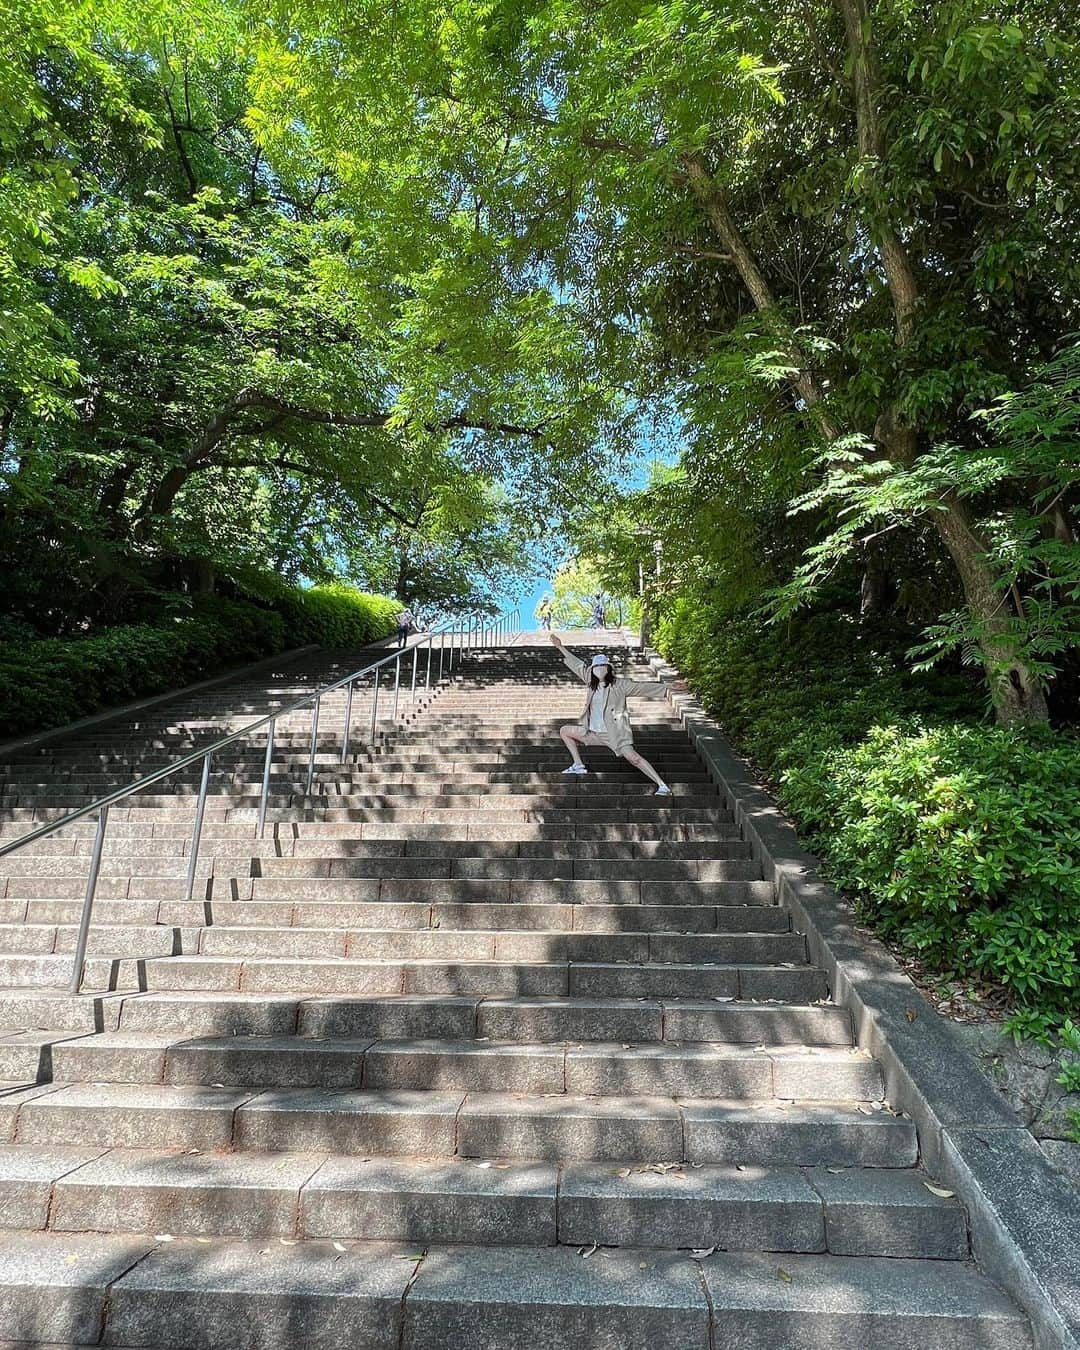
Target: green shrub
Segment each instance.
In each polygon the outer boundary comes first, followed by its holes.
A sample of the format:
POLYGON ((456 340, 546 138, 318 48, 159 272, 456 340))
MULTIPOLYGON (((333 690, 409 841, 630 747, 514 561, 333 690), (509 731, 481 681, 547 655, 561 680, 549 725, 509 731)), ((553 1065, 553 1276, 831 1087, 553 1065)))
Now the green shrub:
POLYGON ((677 663, 737 746, 762 769, 832 877, 879 932, 945 973, 963 975, 1006 991, 1014 1007, 1013 1026, 1042 1035, 1080 1006, 1080 739, 1046 729, 1008 730, 982 724, 977 697, 962 676, 912 676, 901 664, 904 636, 864 627, 845 615, 819 613, 774 630, 742 618, 711 627, 708 616, 684 605, 660 625, 660 648, 677 663))
POLYGON ((73 639, 35 639, 13 628, 0 643, 0 734, 8 736, 63 724, 104 708, 220 673, 228 667, 303 645, 346 646, 366 643, 392 630, 397 603, 342 587, 321 587, 308 591, 279 585, 274 599, 261 603, 212 595, 162 599, 160 621, 119 626, 95 635, 73 639))
POLYGON ((372 641, 387 635, 393 630, 401 604, 385 597, 363 593, 343 585, 322 585, 303 590, 294 587, 274 604, 284 617, 295 645, 314 644, 330 647, 343 647, 372 641))

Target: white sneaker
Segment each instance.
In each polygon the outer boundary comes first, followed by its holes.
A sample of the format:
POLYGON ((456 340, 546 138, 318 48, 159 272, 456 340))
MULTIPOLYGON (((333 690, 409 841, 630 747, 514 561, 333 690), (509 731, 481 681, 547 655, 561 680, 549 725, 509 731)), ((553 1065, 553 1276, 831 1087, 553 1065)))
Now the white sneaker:
POLYGON ((574 763, 561 772, 565 775, 583 775, 588 772, 587 767, 574 763))
POLYGON ((658 787, 653 795, 656 796, 670 796, 673 794, 669 786, 664 785, 659 787, 658 787))

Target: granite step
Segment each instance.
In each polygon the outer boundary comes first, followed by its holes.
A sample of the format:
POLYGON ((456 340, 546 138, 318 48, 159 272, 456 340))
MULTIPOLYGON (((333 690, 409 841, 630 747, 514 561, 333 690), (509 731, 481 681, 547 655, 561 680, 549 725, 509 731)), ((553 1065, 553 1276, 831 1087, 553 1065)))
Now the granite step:
POLYGON ((287 1246, 237 1239, 163 1241, 120 1235, 15 1232, 2 1235, 6 1261, 0 1281, 0 1334, 13 1341, 189 1350, 296 1350, 339 1350, 343 1344, 371 1350, 515 1350, 525 1343, 542 1350, 657 1350, 770 1350, 844 1344, 918 1350, 947 1340, 950 1350, 1031 1350, 1031 1334, 1019 1311, 967 1262, 793 1254, 779 1262, 774 1254, 726 1252, 699 1259, 685 1253, 601 1248, 584 1261, 575 1247, 451 1245, 305 1240, 287 1246))
POLYGON ((366 1036, 193 1036, 186 1033, 124 1030, 92 1034, 37 1029, 0 1034, 0 1079, 26 1081, 157 1083, 232 1087, 358 1087, 549 1093, 723 1097, 735 1100, 855 1099, 881 1101, 883 1084, 877 1063, 852 1047, 757 1046, 717 1043, 494 1040, 476 1036, 377 1039, 366 1036))
POLYGON ((147 1149, 83 1149, 16 1144, 0 1147, 0 1199, 8 1225, 54 1231, 120 1233, 168 1232, 177 1237, 209 1236, 356 1239, 432 1243, 516 1244, 764 1251, 963 1260, 970 1255, 965 1215, 955 1199, 938 1195, 920 1169, 804 1168, 627 1163, 622 1165, 438 1158, 360 1158, 340 1154, 157 1152, 147 1149))
MULTIPOLYGON (((810 1002, 826 997, 827 987, 821 968, 804 965, 720 964, 642 964, 557 960, 322 959, 316 958, 197 956, 106 957, 89 955, 84 967, 88 988, 319 993, 328 994, 459 993, 604 997, 733 998, 810 1002)), ((0 956, 0 985, 65 986, 72 976, 72 958, 65 955, 0 956)))
POLYGON ((388 1088, 233 1088, 212 1086, 56 1082, 15 1093, 0 1117, 11 1143, 71 1147, 330 1152, 367 1156, 450 1155, 473 1158, 672 1162, 770 1166, 907 1167, 917 1163, 918 1148, 912 1121, 892 1115, 880 1102, 747 1100, 646 1095, 608 1096, 388 1088))

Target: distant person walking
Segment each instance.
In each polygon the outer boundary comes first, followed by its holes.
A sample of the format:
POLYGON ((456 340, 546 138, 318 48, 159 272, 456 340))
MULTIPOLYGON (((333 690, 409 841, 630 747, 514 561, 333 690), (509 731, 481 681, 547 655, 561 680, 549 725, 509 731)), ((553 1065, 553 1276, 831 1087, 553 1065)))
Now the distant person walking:
POLYGON ((592 602, 591 623, 594 628, 602 628, 606 627, 606 620, 604 603, 602 594, 599 591, 594 597, 592 602))
POLYGON ((553 611, 553 605, 550 596, 545 595, 538 606, 536 612, 543 629, 550 630, 552 621, 553 611))
POLYGON ((588 771, 579 753, 579 745, 602 745, 637 768, 657 785, 656 796, 671 796, 671 789, 649 762, 634 750, 632 728, 626 704, 627 697, 663 698, 667 687, 659 682, 633 680, 615 675, 608 657, 602 654, 594 655, 588 663, 569 653, 557 634, 551 633, 550 640, 559 650, 565 663, 589 688, 579 722, 562 726, 559 733, 573 761, 563 772, 568 775, 585 775, 588 771))
POLYGON ((402 608, 397 617, 397 630, 398 646, 403 648, 415 622, 414 616, 408 608, 402 608))

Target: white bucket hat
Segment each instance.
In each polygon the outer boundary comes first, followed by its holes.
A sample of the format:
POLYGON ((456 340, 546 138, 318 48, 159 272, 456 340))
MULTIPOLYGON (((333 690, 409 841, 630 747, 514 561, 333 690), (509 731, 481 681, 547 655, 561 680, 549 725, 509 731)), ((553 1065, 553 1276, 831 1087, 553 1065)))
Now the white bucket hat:
POLYGON ((611 665, 610 659, 605 654, 596 654, 591 657, 590 668, 594 669, 598 667, 611 665))

